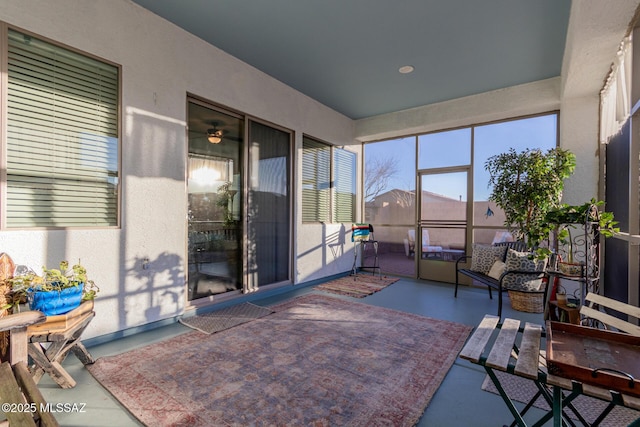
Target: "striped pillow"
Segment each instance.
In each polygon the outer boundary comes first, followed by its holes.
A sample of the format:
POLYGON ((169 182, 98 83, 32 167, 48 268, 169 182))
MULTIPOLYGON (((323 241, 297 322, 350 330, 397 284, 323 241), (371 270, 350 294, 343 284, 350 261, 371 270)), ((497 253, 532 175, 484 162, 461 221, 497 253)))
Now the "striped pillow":
POLYGON ((368 224, 352 224, 352 233, 351 240, 352 242, 359 241, 364 241, 369 239, 370 228, 368 224))

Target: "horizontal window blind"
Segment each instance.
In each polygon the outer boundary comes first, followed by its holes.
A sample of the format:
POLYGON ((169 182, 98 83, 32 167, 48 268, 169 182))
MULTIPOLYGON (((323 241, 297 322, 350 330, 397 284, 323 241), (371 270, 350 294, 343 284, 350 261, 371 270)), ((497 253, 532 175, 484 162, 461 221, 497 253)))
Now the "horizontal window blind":
POLYGON ((302 177, 302 218, 303 222, 330 222, 330 202, 331 190, 330 186, 331 166, 331 150, 329 145, 304 137, 303 142, 302 177))
POLYGON ((334 220, 337 222, 354 222, 355 214, 356 175, 356 157, 355 153, 342 149, 334 149, 334 187, 335 185, 334 195, 335 199, 334 204, 334 220))
POLYGON ((118 68, 15 31, 10 31, 8 55, 7 128, 7 187, 6 222, 8 227, 117 226, 118 198, 118 68))

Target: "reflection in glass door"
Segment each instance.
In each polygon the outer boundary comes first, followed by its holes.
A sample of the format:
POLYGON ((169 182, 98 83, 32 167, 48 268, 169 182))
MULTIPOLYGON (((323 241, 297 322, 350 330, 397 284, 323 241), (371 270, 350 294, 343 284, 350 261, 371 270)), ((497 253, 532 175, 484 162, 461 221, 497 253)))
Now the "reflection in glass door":
POLYGON ((455 282, 455 261, 465 253, 468 209, 468 172, 466 168, 432 173, 424 173, 420 175, 420 219, 418 228, 419 244, 416 240, 416 250, 419 250, 419 277, 423 279, 451 282, 455 282))
POLYGON ((261 286, 290 280, 290 270, 291 226, 290 215, 291 209, 289 176, 290 172, 291 133, 253 121, 249 121, 249 161, 250 179, 248 195, 248 226, 247 291, 255 291, 261 286))
POLYGON ((187 170, 188 176, 188 299, 193 300, 231 291, 238 291, 242 289, 242 253, 241 249, 242 233, 242 182, 243 120, 200 105, 194 102, 189 102, 189 134, 188 139, 189 149, 187 170))

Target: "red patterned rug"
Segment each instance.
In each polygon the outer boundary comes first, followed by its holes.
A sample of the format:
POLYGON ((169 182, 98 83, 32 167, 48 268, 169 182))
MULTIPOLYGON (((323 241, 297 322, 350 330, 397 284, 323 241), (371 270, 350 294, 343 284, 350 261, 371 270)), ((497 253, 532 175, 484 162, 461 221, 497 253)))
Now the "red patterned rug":
POLYGON ((152 426, 270 425, 359 426, 385 425, 410 426, 416 423, 455 360, 471 329, 467 326, 316 294, 309 294, 272 307, 275 313, 213 335, 204 335, 195 331, 119 355, 99 359, 87 368, 129 411, 145 424, 152 426))
POLYGON ((381 290, 393 283, 397 282, 400 278, 393 278, 381 276, 359 274, 354 276, 349 276, 343 277, 318 285, 315 289, 324 291, 336 294, 359 298, 365 297, 381 290))

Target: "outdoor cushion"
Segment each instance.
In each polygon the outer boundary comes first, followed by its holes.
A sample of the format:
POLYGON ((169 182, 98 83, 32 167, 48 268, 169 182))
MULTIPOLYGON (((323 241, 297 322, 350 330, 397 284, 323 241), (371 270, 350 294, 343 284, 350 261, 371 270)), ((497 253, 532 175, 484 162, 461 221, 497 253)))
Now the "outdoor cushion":
MULTIPOLYGON (((514 270, 521 271, 542 272, 546 268, 547 260, 538 260, 529 252, 519 252, 509 248, 507 252, 505 263, 505 270, 508 271, 514 270)), ((534 278, 533 280, 531 275, 523 274, 508 274, 503 280, 503 285, 505 289, 524 291, 537 291, 541 290, 542 282, 542 278, 534 278)))
POLYGON ((503 260, 507 246, 491 246, 478 244, 474 244, 473 246, 471 270, 487 274, 496 260, 503 260))
POLYGON ((505 270, 505 264, 504 262, 500 260, 496 260, 487 274, 489 276, 497 280, 499 280, 501 275, 505 270))

